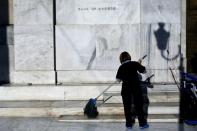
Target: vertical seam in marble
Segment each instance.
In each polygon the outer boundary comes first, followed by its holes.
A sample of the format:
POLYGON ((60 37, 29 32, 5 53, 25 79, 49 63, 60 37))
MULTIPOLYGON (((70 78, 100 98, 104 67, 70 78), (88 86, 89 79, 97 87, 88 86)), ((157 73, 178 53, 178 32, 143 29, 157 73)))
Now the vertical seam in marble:
POLYGON ((150 55, 151 49, 150 51, 151 47, 151 37, 152 39, 151 34, 151 23, 148 27, 148 37, 147 35, 148 39, 148 66, 150 69, 150 55))
POLYGON ((142 8, 142 4, 141 6, 142 2, 142 0, 140 0, 140 24, 141 26, 142 18, 142 12, 141 14, 142 10, 141 12, 142 8))
POLYGON ((58 80, 57 81, 57 76, 56 61, 56 27, 55 29, 56 23, 56 0, 53 0, 53 7, 52 5, 53 11, 53 46, 54 50, 53 48, 54 52, 54 65, 55 79, 55 84, 57 84, 58 80))

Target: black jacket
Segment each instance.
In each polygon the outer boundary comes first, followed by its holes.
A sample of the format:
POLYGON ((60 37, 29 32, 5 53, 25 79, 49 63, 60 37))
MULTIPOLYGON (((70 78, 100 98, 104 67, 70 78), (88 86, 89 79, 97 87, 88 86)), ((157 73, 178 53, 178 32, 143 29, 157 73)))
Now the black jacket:
POLYGON ((118 70, 117 72, 116 79, 118 79, 122 81, 122 89, 121 94, 125 94, 126 92, 126 94, 130 93, 134 91, 134 92, 139 91, 140 88, 139 87, 140 82, 138 74, 138 72, 142 73, 146 70, 144 66, 143 67, 140 63, 133 61, 127 61, 122 64, 121 65, 118 70))

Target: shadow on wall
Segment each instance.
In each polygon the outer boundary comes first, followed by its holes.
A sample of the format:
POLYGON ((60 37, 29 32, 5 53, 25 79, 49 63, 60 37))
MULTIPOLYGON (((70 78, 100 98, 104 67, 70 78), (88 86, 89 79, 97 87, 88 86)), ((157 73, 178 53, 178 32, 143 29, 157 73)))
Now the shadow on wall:
MULTIPOLYGON (((180 85, 176 85, 178 86, 183 87, 183 80, 181 76, 181 74, 184 70, 183 55, 181 52, 181 45, 178 45, 178 53, 174 56, 170 58, 169 57, 170 52, 169 51, 169 44, 170 32, 167 32, 164 27, 165 27, 165 24, 163 23, 158 23, 159 27, 159 29, 158 30, 154 32, 157 42, 157 46, 161 53, 162 57, 168 61, 170 61, 174 60, 178 58, 180 59, 179 72, 180 76, 179 81, 180 81, 180 85), (167 56, 165 56, 166 53, 164 52, 167 52, 167 56)), ((179 123, 180 123, 184 122, 182 121, 184 117, 183 111, 184 107, 183 103, 181 102, 183 99, 181 93, 180 94, 180 100, 179 107, 180 105, 179 112, 179 123)), ((180 131, 184 131, 184 128, 183 124, 179 124, 178 130, 180 131)), ((175 84, 178 84, 177 83, 174 78, 173 80, 175 84)), ((171 72, 174 77, 173 71, 171 72)), ((171 44, 173 44, 172 42, 171 44)))
POLYGON ((165 23, 158 23, 159 27, 159 29, 155 31, 154 30, 154 34, 156 38, 157 42, 157 46, 161 53, 161 55, 164 59, 172 61, 173 60, 177 59, 180 55, 181 51, 181 47, 179 45, 178 47, 178 51, 177 55, 176 55, 171 58, 169 56, 170 52, 169 51, 169 44, 170 32, 166 31, 164 27, 165 27, 165 23), (165 51, 167 52, 167 56, 164 54, 166 54, 165 51))
POLYGON ((9 1, 7 0, 0 0, 0 85, 2 84, 6 84, 10 82, 9 75, 9 49, 7 37, 7 27, 9 24, 9 1))

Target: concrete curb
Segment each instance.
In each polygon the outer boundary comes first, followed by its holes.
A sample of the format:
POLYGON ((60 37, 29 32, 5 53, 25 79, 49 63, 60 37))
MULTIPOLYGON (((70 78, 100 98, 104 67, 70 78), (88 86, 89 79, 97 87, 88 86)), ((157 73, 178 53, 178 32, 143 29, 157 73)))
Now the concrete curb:
MULTIPOLYGON (((77 123, 87 123, 85 122, 89 123, 89 122, 93 123, 96 122, 94 123, 101 122, 105 123, 118 122, 125 122, 125 119, 96 119, 82 120, 67 120, 61 119, 63 120, 57 120, 61 122, 65 122, 69 123, 67 122, 74 123, 72 122, 77 123)), ((156 123, 154 122, 161 123, 165 122, 168 123, 169 122, 178 123, 178 119, 148 119, 148 122, 156 123)))
MULTIPOLYGON (((0 108, 0 116, 3 117, 57 117, 69 115, 70 116, 83 116, 83 109, 82 107, 80 108, 0 108)), ((171 115, 178 114, 178 107, 149 107, 149 114, 155 114, 165 115, 173 114, 171 115)), ((122 115, 124 114, 123 109, 123 107, 99 107, 98 110, 100 115, 122 115)))

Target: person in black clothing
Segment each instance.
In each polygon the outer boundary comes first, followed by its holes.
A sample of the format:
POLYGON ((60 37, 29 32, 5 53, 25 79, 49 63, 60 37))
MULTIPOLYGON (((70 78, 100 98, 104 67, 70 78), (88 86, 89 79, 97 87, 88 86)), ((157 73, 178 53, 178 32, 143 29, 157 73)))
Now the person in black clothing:
POLYGON ((143 73, 146 71, 145 67, 141 65, 141 61, 137 62, 135 61, 131 61, 131 57, 128 52, 122 52, 120 55, 120 62, 121 64, 117 72, 116 77, 117 80, 122 82, 122 87, 121 94, 123 102, 124 108, 124 112, 126 120, 126 127, 130 129, 133 125, 135 122, 135 116, 137 116, 139 121, 139 125, 141 129, 143 129, 149 127, 145 115, 143 111, 143 103, 142 88, 140 88, 140 82, 138 74, 139 71, 139 73, 143 73), (136 113, 135 115, 132 110, 132 105, 136 106, 135 107, 136 113))

